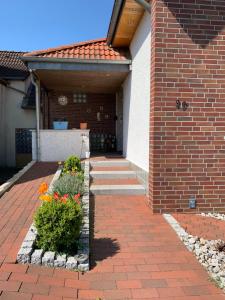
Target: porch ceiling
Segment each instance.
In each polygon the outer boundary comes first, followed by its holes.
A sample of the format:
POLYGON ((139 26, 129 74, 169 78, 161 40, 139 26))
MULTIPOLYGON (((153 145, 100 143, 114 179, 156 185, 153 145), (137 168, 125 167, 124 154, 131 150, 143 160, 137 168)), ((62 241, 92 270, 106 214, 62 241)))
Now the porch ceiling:
POLYGON ((43 85, 49 90, 74 91, 89 93, 114 93, 119 90, 128 73, 129 72, 104 72, 88 71, 90 72, 83 71, 79 71, 41 70, 37 70, 35 72, 38 76, 43 85))

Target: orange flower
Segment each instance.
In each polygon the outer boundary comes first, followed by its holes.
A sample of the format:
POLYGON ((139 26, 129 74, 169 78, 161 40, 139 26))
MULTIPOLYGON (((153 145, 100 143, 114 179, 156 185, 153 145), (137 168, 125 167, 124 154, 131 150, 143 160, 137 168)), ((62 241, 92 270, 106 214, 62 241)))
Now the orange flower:
POLYGON ((47 194, 43 195, 42 195, 38 198, 41 200, 47 202, 51 202, 52 200, 52 196, 47 194))
POLYGON ((43 194, 47 192, 48 188, 48 186, 46 182, 43 182, 40 186, 38 192, 40 193, 38 194, 43 194))
POLYGON ((69 194, 65 194, 62 198, 61 196, 61 201, 62 203, 66 204, 67 201, 69 197, 69 194))
POLYGON ((67 200, 67 198, 62 197, 61 200, 62 203, 66 204, 67 200))

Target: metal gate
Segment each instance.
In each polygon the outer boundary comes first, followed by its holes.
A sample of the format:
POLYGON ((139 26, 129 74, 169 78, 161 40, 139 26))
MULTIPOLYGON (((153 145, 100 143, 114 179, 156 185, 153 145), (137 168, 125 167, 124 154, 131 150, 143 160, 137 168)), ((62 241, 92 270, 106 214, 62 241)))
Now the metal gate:
POLYGON ((15 136, 16 142, 15 140, 16 148, 16 166, 18 167, 22 167, 32 160, 32 136, 31 129, 27 128, 16 128, 15 131, 15 136))

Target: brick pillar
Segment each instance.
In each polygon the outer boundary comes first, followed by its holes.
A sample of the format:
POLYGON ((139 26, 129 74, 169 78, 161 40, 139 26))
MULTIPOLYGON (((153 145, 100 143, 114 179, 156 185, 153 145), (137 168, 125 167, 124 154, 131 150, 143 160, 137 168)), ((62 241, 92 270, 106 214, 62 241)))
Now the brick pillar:
POLYGON ((200 211, 217 210, 225 212, 225 73, 225 6, 224 1, 204 0, 152 0, 152 49, 151 106, 150 123, 151 127, 150 138, 150 180, 149 184, 150 196, 150 202, 155 212, 176 211, 182 211, 189 212, 188 201, 191 196, 195 196, 197 201, 197 209, 190 212, 200 211), (176 108, 176 102, 189 104, 187 110, 176 108))

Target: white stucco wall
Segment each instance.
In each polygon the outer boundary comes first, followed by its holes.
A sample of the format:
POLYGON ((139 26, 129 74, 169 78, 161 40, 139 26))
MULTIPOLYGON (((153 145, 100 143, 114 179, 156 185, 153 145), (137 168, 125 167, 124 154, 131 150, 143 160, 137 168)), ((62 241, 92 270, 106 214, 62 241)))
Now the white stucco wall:
MULTIPOLYGON (((9 166, 15 166, 16 162, 15 135, 15 128, 35 128, 36 126, 35 110, 27 110, 21 109, 21 105, 22 101, 24 95, 17 91, 13 90, 9 88, 5 88, 5 95, 3 100, 4 104, 4 112, 5 110, 4 117, 5 117, 4 124, 4 129, 5 149, 5 153, 2 157, 4 161, 4 165, 9 166)), ((11 81, 10 86, 25 92, 27 86, 27 82, 23 81, 11 81)), ((3 147, 2 142, 0 147, 3 147)))
POLYGON ((6 89, 4 85, 2 84, 0 84, 0 166, 1 166, 5 165, 6 149, 6 140, 5 123, 5 105, 6 89))
POLYGON ((124 102, 123 111, 123 154, 127 159, 139 167, 148 172, 149 170, 149 127, 150 105, 150 73, 151 39, 150 16, 146 11, 141 21, 130 46, 130 50, 132 58, 132 71, 128 76, 123 85, 123 104, 124 102))
MULTIPOLYGON (((59 161, 65 161, 70 155, 75 155, 81 158, 86 158, 90 150, 89 145, 89 130, 40 130, 40 148, 39 152, 40 157, 39 160, 42 161, 52 162, 59 161)), ((36 136, 36 131, 32 131, 32 156, 33 160, 37 160, 36 136)))
POLYGON ((116 96, 116 112, 117 118, 116 125, 116 129, 117 147, 117 151, 123 152, 123 101, 122 97, 121 92, 118 92, 116 96))

